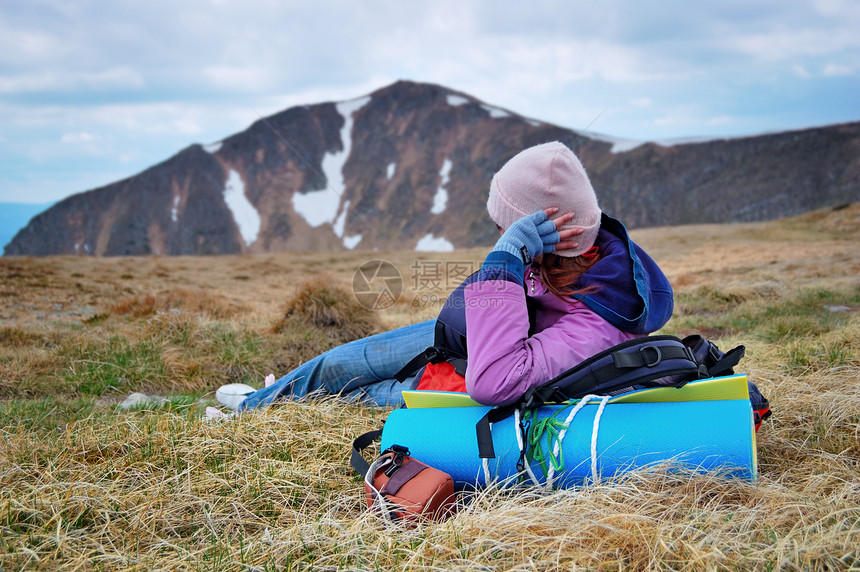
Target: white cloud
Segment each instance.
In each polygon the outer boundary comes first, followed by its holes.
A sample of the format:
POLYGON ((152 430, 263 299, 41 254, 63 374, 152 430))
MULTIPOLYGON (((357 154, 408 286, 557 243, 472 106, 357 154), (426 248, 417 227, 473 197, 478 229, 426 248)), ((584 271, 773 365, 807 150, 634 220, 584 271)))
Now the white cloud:
POLYGON ((792 66, 792 70, 796 76, 801 77, 799 78, 807 79, 811 77, 810 73, 805 67, 801 65, 796 64, 792 66))
POLYGON ((736 118, 728 115, 721 115, 716 117, 712 117, 707 120, 707 125, 728 125, 732 124, 736 122, 736 118))
POLYGON ((327 86, 299 87, 295 91, 272 95, 266 94, 244 99, 243 104, 235 108, 231 107, 232 114, 231 119, 243 126, 247 126, 263 117, 269 116, 291 107, 332 102, 341 102, 371 93, 402 78, 396 76, 388 77, 374 76, 368 79, 342 84, 327 86))
POLYGON ((49 61, 55 58, 58 51, 62 50, 61 36, 53 31, 45 30, 31 30, 17 28, 0 18, 0 64, 13 66, 21 64, 23 59, 28 65, 42 61, 49 61))
POLYGON ((255 92, 263 90, 270 87, 271 74, 266 68, 258 68, 247 66, 211 66, 204 68, 204 72, 214 86, 218 88, 225 88, 229 90, 234 90, 255 92))
MULTIPOLYGON (((660 128, 673 128, 682 130, 687 134, 680 139, 699 139, 701 133, 709 132, 709 127, 730 125, 737 120, 728 114, 716 115, 710 115, 707 108, 697 104, 686 104, 664 108, 665 113, 653 117, 651 121, 654 126, 660 128)), ((663 140, 670 139, 679 139, 674 137, 660 137, 655 139, 663 140)))
POLYGON ((840 52, 847 49, 854 50, 860 47, 860 34, 838 29, 816 28, 806 28, 804 29, 779 29, 760 33, 738 34, 726 39, 739 51, 753 57, 758 61, 770 63, 789 60, 793 58, 826 55, 840 52))
POLYGON ((101 71, 81 74, 75 79, 85 86, 97 89, 118 88, 138 88, 144 86, 144 80, 142 74, 138 71, 128 66, 117 66, 101 71))
POLYGON ((69 109, 81 114, 78 119, 80 123, 85 123, 101 125, 111 128, 130 132, 146 134, 196 135, 204 132, 203 124, 217 119, 219 106, 198 105, 183 103, 130 103, 128 104, 110 104, 93 107, 78 107, 69 109))
POLYGON ((87 132, 82 132, 75 133, 68 133, 64 134, 61 138, 62 143, 72 144, 81 143, 87 143, 92 142, 97 138, 91 134, 87 132))
POLYGON ((847 65, 828 63, 823 67, 822 74, 825 76, 839 76, 852 75, 856 72, 856 67, 847 65))
POLYGON ((144 86, 144 80, 141 73, 127 66, 120 66, 96 72, 43 71, 0 77, 0 94, 21 94, 47 91, 70 92, 81 89, 96 90, 136 89, 144 86))
POLYGON ((688 117, 667 115, 653 118, 652 121, 653 125, 660 127, 683 125, 688 125, 692 123, 688 117))
POLYGON ((10 94, 23 93, 50 89, 60 84, 60 80, 51 74, 42 72, 11 77, 0 77, 0 94, 10 94))
POLYGON ((835 18, 849 24, 860 22, 860 4, 853 0, 814 0, 812 4, 817 12, 823 15, 835 18))

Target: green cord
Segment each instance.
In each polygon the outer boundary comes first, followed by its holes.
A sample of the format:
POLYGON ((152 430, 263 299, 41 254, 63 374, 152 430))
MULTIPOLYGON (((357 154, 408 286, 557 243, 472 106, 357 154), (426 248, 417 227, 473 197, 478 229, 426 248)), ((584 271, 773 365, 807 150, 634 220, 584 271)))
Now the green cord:
POLYGON ((554 442, 558 442, 560 433, 569 426, 556 417, 568 407, 557 410, 553 415, 542 419, 538 419, 536 410, 526 411, 523 417, 523 422, 530 421, 527 439, 528 446, 526 457, 528 463, 538 462, 545 476, 548 476, 547 459, 556 473, 560 473, 564 468, 563 447, 559 446, 559 452, 557 457, 552 454, 554 442), (545 453, 541 445, 541 441, 545 434, 546 438, 547 453, 545 453))

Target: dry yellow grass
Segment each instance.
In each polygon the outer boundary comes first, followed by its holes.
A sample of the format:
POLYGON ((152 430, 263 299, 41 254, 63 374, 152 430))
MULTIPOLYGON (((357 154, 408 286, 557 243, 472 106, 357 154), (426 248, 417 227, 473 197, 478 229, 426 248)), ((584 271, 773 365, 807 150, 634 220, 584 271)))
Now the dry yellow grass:
POLYGON ((245 257, 100 259, 74 258, 0 259, 0 566, 4 570, 153 570, 402 569, 609 570, 678 569, 847 570, 860 565, 860 205, 774 223, 653 229, 633 233, 664 267, 677 291, 677 312, 666 332, 704 331, 726 346, 744 342, 749 349, 743 367, 771 401, 776 414, 759 432, 760 478, 755 485, 652 468, 581 490, 544 494, 491 490, 480 493, 455 519, 411 529, 391 528, 364 511, 361 484, 348 467, 346 452, 353 437, 380 424, 387 412, 325 400, 285 404, 223 423, 201 423, 199 415, 219 384, 238 380, 258 385, 269 370, 281 373, 302 354, 338 342, 337 321, 355 311, 323 304, 324 320, 290 313, 290 301, 321 289, 306 286, 307 279, 324 279, 327 288, 348 292, 356 266, 371 258, 388 259, 401 270, 406 290, 396 305, 367 318, 366 328, 391 327, 433 317, 450 286, 444 272, 480 262, 482 250, 441 255, 406 253, 277 254, 245 257), (174 396, 167 405, 150 410, 118 411, 114 405, 134 390, 174 396))

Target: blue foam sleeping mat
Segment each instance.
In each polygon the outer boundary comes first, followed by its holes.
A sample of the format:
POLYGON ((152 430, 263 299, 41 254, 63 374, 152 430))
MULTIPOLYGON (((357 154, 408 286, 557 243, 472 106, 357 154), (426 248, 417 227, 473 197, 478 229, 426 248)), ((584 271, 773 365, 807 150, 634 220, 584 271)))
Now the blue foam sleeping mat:
MULTIPOLYGON (((717 471, 727 476, 755 481, 757 470, 754 423, 750 401, 747 394, 743 399, 711 399, 699 401, 640 402, 610 401, 603 410, 598 427, 595 457, 592 457, 592 435, 595 417, 599 408, 596 399, 583 407, 573 419, 562 442, 563 467, 556 472, 552 485, 562 488, 581 485, 591 481, 594 469, 601 478, 611 477, 632 469, 666 462, 697 471, 717 471)), ((416 459, 450 474, 458 487, 486 486, 485 470, 479 457, 475 425, 491 408, 487 407, 431 407, 427 408, 397 409, 391 412, 383 428, 381 449, 397 444, 407 446, 416 459)), ((513 416, 492 425, 492 432, 496 458, 489 460, 487 468, 493 481, 513 483, 518 472, 516 466, 520 455, 515 432, 515 420, 513 416)), ((553 415, 564 422, 573 404, 540 407, 537 411, 538 420, 553 415)), ((536 476, 546 477, 538 462, 530 464, 536 476)), ((736 386, 741 375, 724 378, 736 386)), ((544 440, 544 449, 548 451, 549 447, 544 440)))

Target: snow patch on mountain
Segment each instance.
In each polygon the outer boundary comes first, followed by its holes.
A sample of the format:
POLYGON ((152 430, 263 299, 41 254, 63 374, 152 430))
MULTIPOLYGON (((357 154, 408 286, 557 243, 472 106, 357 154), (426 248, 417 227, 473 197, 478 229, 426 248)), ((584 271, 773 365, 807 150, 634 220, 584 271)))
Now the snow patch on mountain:
POLYGON ((450 252, 454 251, 454 245, 443 237, 434 237, 432 233, 429 233, 419 240, 415 248, 415 251, 431 252, 450 252))
POLYGON ((362 234, 352 235, 354 236, 343 237, 343 244, 347 249, 351 250, 357 246, 360 242, 362 238, 362 234))
POLYGON ((646 143, 645 141, 623 139, 589 131, 576 131, 577 134, 587 137, 593 140, 604 142, 612 145, 610 152, 614 154, 626 152, 634 149, 646 143))
POLYGON ((260 231, 261 221, 259 213, 245 195, 245 185, 237 171, 230 169, 223 193, 225 202, 232 214, 234 220, 246 245, 250 245, 255 242, 260 231))
POLYGON ((333 224, 333 228, 335 235, 342 239, 343 244, 347 249, 352 250, 362 239, 362 234, 344 237, 344 233, 347 214, 350 204, 350 200, 344 201, 342 209, 333 224))
POLYGON ((348 209, 350 205, 350 201, 346 200, 344 203, 340 213, 337 217, 333 223, 333 230, 336 235, 340 238, 344 237, 343 236, 348 209))
POLYGON ((388 165, 387 170, 387 180, 391 180, 396 171, 396 164, 397 163, 393 162, 388 165))
POLYGON ((508 112, 499 108, 494 107, 487 105, 481 105, 481 107, 489 113, 491 118, 500 118, 509 117, 511 114, 508 112))
MULTIPOLYGON (((353 114, 360 109, 371 100, 368 96, 336 104, 336 109, 343 116, 345 121, 340 133, 342 145, 342 150, 328 153, 322 159, 322 170, 326 180, 326 187, 318 190, 302 193, 297 192, 293 194, 292 201, 294 210, 306 220, 311 227, 317 227, 325 223, 335 224, 337 215, 341 210, 341 204, 345 189, 343 169, 351 151, 352 141, 353 114)), ((343 233, 344 219, 339 236, 343 233)), ((345 207, 342 212, 346 212, 345 207)))
POLYGON ((173 204, 171 210, 171 218, 174 223, 178 222, 178 208, 181 196, 177 195, 174 197, 173 204))
POLYGON ((209 153, 213 154, 218 152, 222 147, 224 141, 219 141, 205 145, 203 145, 203 149, 209 153))
POLYGON ((656 144, 662 147, 673 147, 679 145, 702 144, 717 141, 728 141, 732 139, 740 139, 745 137, 728 138, 730 137, 685 137, 683 138, 677 138, 655 141, 656 144))
POLYGON ((445 188, 449 181, 449 175, 452 165, 451 159, 445 159, 440 172, 441 183, 434 197, 431 209, 431 214, 440 214, 445 211, 448 199, 448 193, 445 188))
POLYGON ((292 200, 294 210, 312 227, 316 228, 324 223, 332 223, 336 217, 341 197, 336 190, 329 188, 313 191, 305 193, 294 193, 292 200))
MULTIPOLYGON (((650 142, 647 141, 623 139, 601 134, 590 132, 579 132, 579 133, 592 139, 612 144, 610 151, 614 154, 622 153, 630 151, 650 142)), ((699 144, 717 141, 726 141, 731 139, 724 137, 688 137, 681 138, 653 141, 653 143, 662 147, 671 147, 679 145, 699 144)))
MULTIPOLYGON (((686 138, 681 138, 653 141, 657 145, 666 148, 682 145, 701 144, 716 141, 727 141, 729 138, 719 137, 688 137, 686 138)), ((613 144, 611 151, 613 153, 623 153, 634 149, 647 143, 646 141, 628 140, 620 139, 604 138, 613 144)))
POLYGON ((613 143, 610 152, 614 154, 626 152, 630 151, 644 144, 644 141, 632 140, 617 139, 611 142, 613 143))
POLYGON ((469 99, 456 95, 450 94, 446 97, 448 105, 456 107, 462 105, 469 103, 469 99))

